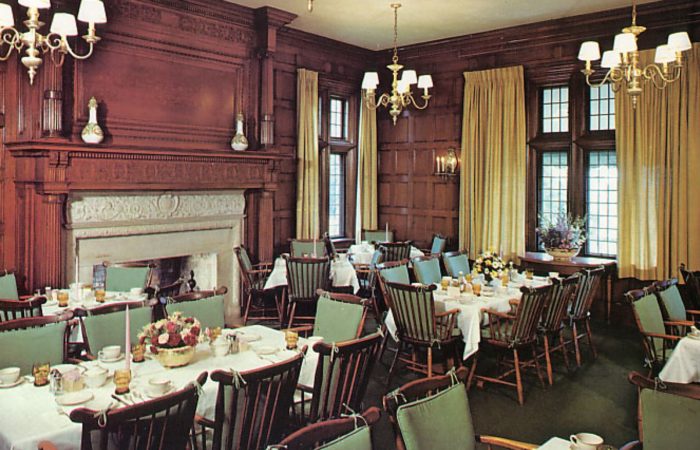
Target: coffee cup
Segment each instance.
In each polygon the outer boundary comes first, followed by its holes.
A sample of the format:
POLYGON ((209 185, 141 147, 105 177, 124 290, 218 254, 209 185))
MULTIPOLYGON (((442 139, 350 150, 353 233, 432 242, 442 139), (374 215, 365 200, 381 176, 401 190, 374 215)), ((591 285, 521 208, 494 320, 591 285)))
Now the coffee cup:
POLYGON ((118 345, 113 345, 109 346, 102 347, 104 348, 98 352, 98 358, 102 360, 111 360, 115 359, 119 357, 121 353, 121 347, 118 345))
POLYGON ((213 353, 215 357, 222 357, 227 355, 230 349, 230 343, 225 339, 218 339, 211 345, 213 353))
POLYGON ((19 379, 20 373, 20 367, 8 367, 0 370, 0 384, 10 384, 15 383, 19 379))
POLYGON ((572 450, 596 450, 598 446, 603 444, 603 438, 597 435, 590 433, 579 433, 570 436, 570 440, 572 444, 572 450))
POLYGON ((153 396, 163 395, 170 389, 172 385, 170 380, 165 378, 149 378, 147 389, 149 394, 153 396))
POLYGON ((105 368, 99 367, 93 367, 88 369, 83 373, 84 381, 87 386, 91 388, 96 388, 104 385, 106 381, 108 376, 108 372, 105 368))

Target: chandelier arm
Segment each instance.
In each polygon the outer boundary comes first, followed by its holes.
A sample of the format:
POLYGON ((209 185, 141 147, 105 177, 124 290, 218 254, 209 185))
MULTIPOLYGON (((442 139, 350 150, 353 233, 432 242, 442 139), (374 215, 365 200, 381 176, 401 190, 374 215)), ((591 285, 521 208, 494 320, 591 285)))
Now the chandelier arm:
POLYGON ((387 93, 385 93, 381 95, 377 101, 377 105, 380 106, 386 107, 389 105, 390 101, 390 95, 387 93))
POLYGON ((92 55, 94 48, 94 44, 93 42, 89 42, 89 48, 88 52, 84 55, 79 55, 75 53, 71 47, 69 42, 65 39, 64 38, 63 43, 68 54, 69 54, 74 58, 79 60, 83 60, 87 59, 92 55))
MULTIPOLYGON (((615 69, 609 69, 602 81, 595 83, 590 81, 590 74, 586 76, 586 82, 588 86, 595 88, 599 88, 609 82, 618 83, 619 79, 615 80, 615 69)), ((621 79, 621 73, 619 77, 621 79)))
POLYGON ((415 97, 411 94, 413 93, 409 93, 410 102, 412 103, 415 108, 419 110, 423 110, 427 108, 429 104, 429 99, 432 97, 429 95, 422 95, 421 97, 424 101, 422 105, 420 105, 416 102, 415 97))
POLYGON ((50 55, 52 61, 56 67, 62 67, 65 61, 65 58, 66 52, 55 50, 51 50, 50 55), (57 52, 60 56, 60 59, 56 60, 56 56, 57 52))
POLYGON ((16 29, 12 28, 5 28, 2 33, 2 42, 0 42, 0 47, 5 44, 9 45, 6 55, 0 55, 0 61, 4 61, 8 60, 11 55, 13 50, 21 51, 22 46, 21 35, 16 29), (10 31, 9 33, 5 33, 5 31, 10 31))

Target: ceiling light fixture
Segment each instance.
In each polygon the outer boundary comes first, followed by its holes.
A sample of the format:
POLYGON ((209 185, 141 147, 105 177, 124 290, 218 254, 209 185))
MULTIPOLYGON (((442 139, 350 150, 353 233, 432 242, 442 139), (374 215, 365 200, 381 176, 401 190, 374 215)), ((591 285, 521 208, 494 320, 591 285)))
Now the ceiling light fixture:
POLYGON ((411 105, 420 110, 427 108, 430 99, 429 88, 433 87, 432 77, 428 75, 421 75, 417 77, 415 70, 404 70, 399 80, 399 72, 404 66, 398 64, 397 42, 398 34, 398 8, 402 5, 398 3, 390 4, 394 11, 394 32, 392 64, 386 66, 393 73, 391 92, 382 94, 377 101, 375 94, 379 81, 377 72, 365 72, 361 87, 364 91, 364 99, 368 108, 375 109, 382 107, 390 107, 389 112, 395 125, 403 109, 411 105), (423 89, 422 106, 417 103, 411 91, 411 85, 416 84, 418 88, 423 89))
POLYGON ((587 84, 592 87, 598 87, 607 82, 611 83, 612 90, 616 92, 625 84, 635 109, 644 83, 651 81, 656 88, 663 89, 669 84, 679 79, 683 68, 683 59, 682 52, 691 49, 692 45, 687 32, 673 33, 669 35, 667 44, 659 45, 656 50, 654 63, 642 68, 639 63, 639 53, 637 45, 637 37, 647 29, 636 24, 636 1, 633 0, 631 26, 622 29, 622 33, 615 35, 613 49, 604 52, 602 56, 601 67, 608 70, 603 80, 599 83, 592 83, 590 77, 596 71, 591 68, 591 62, 601 59, 599 43, 594 41, 587 41, 582 43, 578 56, 579 60, 585 61, 585 67, 581 72, 585 75, 587 84))
POLYGON ((88 23, 87 34, 81 37, 89 44, 89 51, 84 55, 75 54, 68 41, 68 36, 78 36, 76 18, 72 13, 54 12, 49 34, 45 36, 38 32, 45 24, 39 20, 39 10, 51 8, 50 0, 18 0, 19 4, 27 8, 27 19, 23 22, 28 30, 23 32, 18 31, 15 27, 13 11, 11 6, 0 2, 0 32, 2 39, 0 47, 6 43, 9 47, 6 53, 0 55, 0 60, 5 61, 11 56, 13 49, 20 53, 25 46, 25 56, 21 57, 22 64, 27 68, 31 85, 33 83, 37 70, 42 64, 41 54, 50 52, 52 61, 58 66, 62 66, 66 53, 77 59, 83 60, 88 58, 92 55, 94 44, 100 40, 95 31, 95 24, 107 23, 104 5, 101 0, 82 0, 79 8, 77 20, 88 23))

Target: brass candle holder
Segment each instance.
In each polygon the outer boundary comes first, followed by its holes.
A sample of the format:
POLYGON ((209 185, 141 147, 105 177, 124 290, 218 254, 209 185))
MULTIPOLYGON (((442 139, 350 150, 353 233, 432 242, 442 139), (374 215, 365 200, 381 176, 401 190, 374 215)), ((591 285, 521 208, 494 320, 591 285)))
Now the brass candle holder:
POLYGON ((129 387, 132 375, 130 369, 116 369, 114 372, 115 394, 120 395, 126 394, 130 392, 130 387, 129 387))

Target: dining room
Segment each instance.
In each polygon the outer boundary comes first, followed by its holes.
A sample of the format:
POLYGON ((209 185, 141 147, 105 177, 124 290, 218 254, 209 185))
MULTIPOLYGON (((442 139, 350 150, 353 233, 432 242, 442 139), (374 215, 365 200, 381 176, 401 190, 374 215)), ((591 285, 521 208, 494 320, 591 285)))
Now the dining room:
POLYGON ((0 449, 400 449, 693 449, 700 438, 700 250, 700 186, 692 176, 700 165, 700 0, 469 1, 211 0, 0 0, 0 449))

